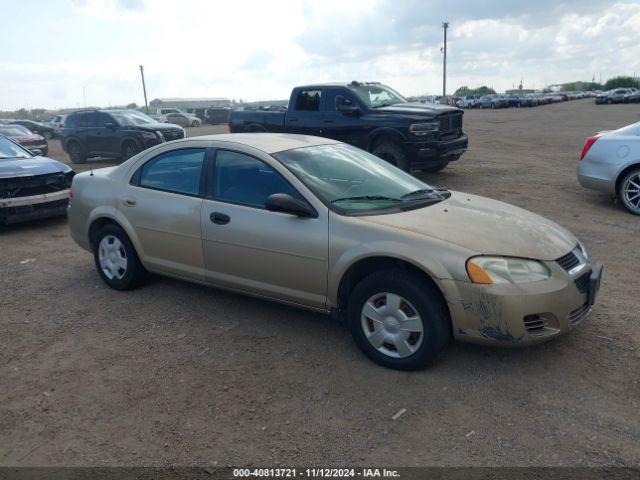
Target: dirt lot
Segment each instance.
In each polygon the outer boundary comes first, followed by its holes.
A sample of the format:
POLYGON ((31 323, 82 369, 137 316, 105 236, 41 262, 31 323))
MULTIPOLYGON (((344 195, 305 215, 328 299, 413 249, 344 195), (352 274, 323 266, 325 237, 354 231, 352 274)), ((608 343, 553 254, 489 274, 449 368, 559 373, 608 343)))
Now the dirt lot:
MULTIPOLYGON (((600 299, 590 319, 573 333, 540 347, 508 351, 453 343, 440 363, 425 372, 407 373, 381 369, 360 355, 343 325, 316 314, 159 277, 139 290, 123 293, 110 290, 99 279, 90 256, 69 239, 64 218, 0 229, 0 464, 5 465, 234 465, 391 465, 640 465, 640 278, 640 219, 626 213, 606 196, 580 188, 574 170, 586 135, 640 120, 638 105, 597 106, 586 100, 522 110, 470 111, 465 115, 471 150, 456 164, 426 181, 503 200, 542 214, 569 228, 585 243, 594 259, 606 264, 600 299), (391 417, 403 407, 408 411, 396 421, 391 417)), ((68 161, 55 140, 50 151, 53 157, 68 161)), ((190 136, 222 129, 204 127, 191 130, 190 136)))

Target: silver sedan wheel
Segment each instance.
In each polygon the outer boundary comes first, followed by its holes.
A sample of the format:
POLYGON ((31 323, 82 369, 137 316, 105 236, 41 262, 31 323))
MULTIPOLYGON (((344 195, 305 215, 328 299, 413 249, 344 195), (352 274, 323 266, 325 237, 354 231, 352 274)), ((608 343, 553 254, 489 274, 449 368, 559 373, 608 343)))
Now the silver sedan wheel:
POLYGON ((621 186, 622 192, 622 199, 628 209, 636 213, 640 213, 640 172, 627 178, 623 185, 621 186))
POLYGON ((112 235, 107 235, 100 241, 98 255, 100 266, 105 276, 111 280, 120 280, 125 276, 127 269, 127 257, 125 248, 121 241, 116 237, 112 235))
POLYGON ((361 322, 364 333, 371 345, 384 355, 396 358, 402 358, 407 357, 415 353, 422 343, 424 335, 422 320, 416 308, 407 300, 401 296, 393 293, 383 292, 369 298, 362 308, 361 322))

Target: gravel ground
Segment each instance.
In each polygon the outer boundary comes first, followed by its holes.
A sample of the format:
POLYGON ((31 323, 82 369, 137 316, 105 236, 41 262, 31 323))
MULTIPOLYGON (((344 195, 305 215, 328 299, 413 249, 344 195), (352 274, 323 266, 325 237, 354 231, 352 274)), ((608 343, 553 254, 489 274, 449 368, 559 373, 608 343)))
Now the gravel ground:
MULTIPOLYGON (((585 243, 593 258, 606 266, 599 300, 590 319, 569 335, 537 348, 499 349, 452 343, 443 359, 429 370, 409 374, 380 368, 361 356, 342 325, 320 315, 165 278, 156 278, 139 290, 123 293, 108 289, 99 279, 90 256, 69 239, 65 219, 54 219, 0 229, 0 465, 374 465, 397 466, 450 465, 504 466, 555 465, 640 465, 640 311, 639 307, 640 221, 605 196, 579 187, 574 170, 586 135, 640 120, 638 105, 597 106, 587 100, 520 110, 470 111, 464 114, 471 150, 442 173, 425 177, 428 182, 503 200, 539 213, 569 228, 585 243), (391 419, 401 408, 407 411, 396 420, 391 419)), ((226 130, 226 126, 190 129, 190 136, 226 130)), ((51 142, 51 156, 68 162, 57 141, 51 142)), ((93 162, 96 168, 111 162, 93 162)))

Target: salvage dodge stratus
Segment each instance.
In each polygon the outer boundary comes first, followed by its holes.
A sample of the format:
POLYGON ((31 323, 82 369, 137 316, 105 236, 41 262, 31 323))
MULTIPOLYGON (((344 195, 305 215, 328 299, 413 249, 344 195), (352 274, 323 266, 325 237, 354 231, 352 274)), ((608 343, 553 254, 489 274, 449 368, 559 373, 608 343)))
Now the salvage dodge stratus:
POLYGON ((140 283, 146 270, 334 314, 346 320, 358 346, 375 362, 392 368, 413 369, 423 367, 443 352, 451 336, 460 340, 489 344, 524 345, 545 341, 569 330, 589 315, 598 289, 602 267, 591 263, 584 248, 570 232, 550 221, 516 207, 482 197, 431 187, 368 152, 333 140, 307 136, 262 133, 218 135, 181 140, 148 149, 119 166, 76 175, 69 210, 71 235, 79 245, 93 253, 99 276, 114 289, 129 289, 140 283))

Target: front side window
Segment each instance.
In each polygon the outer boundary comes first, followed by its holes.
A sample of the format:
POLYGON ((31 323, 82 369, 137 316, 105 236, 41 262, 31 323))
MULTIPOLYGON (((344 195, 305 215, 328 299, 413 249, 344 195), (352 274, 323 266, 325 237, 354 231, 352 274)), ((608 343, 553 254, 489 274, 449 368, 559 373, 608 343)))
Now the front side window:
POLYGON ((163 153, 144 164, 141 168, 139 186, 148 188, 195 196, 200 193, 201 176, 206 150, 198 148, 190 148, 163 153))
POLYGON ((301 90, 298 94, 295 105, 295 111, 320 111, 321 90, 301 90))
POLYGON ((123 110, 121 111, 109 111, 110 115, 117 121, 120 126, 136 126, 153 124, 158 123, 150 117, 143 113, 133 110, 123 110))
POLYGON ((334 144, 299 148, 272 154, 279 160, 327 205, 342 214, 363 214, 385 210, 389 211, 415 208, 443 200, 449 194, 433 188, 376 156, 352 146, 344 144, 334 144))
POLYGON ((398 93, 386 86, 382 85, 365 84, 351 87, 351 88, 362 101, 370 108, 377 108, 384 107, 400 103, 406 103, 407 101, 398 93))
POLYGON ((230 202, 253 207, 264 208, 266 200, 270 195, 278 193, 285 193, 297 198, 301 198, 297 191, 276 171, 270 166, 262 161, 248 155, 233 151, 219 150, 216 157, 213 179, 213 196, 215 200, 230 202))

